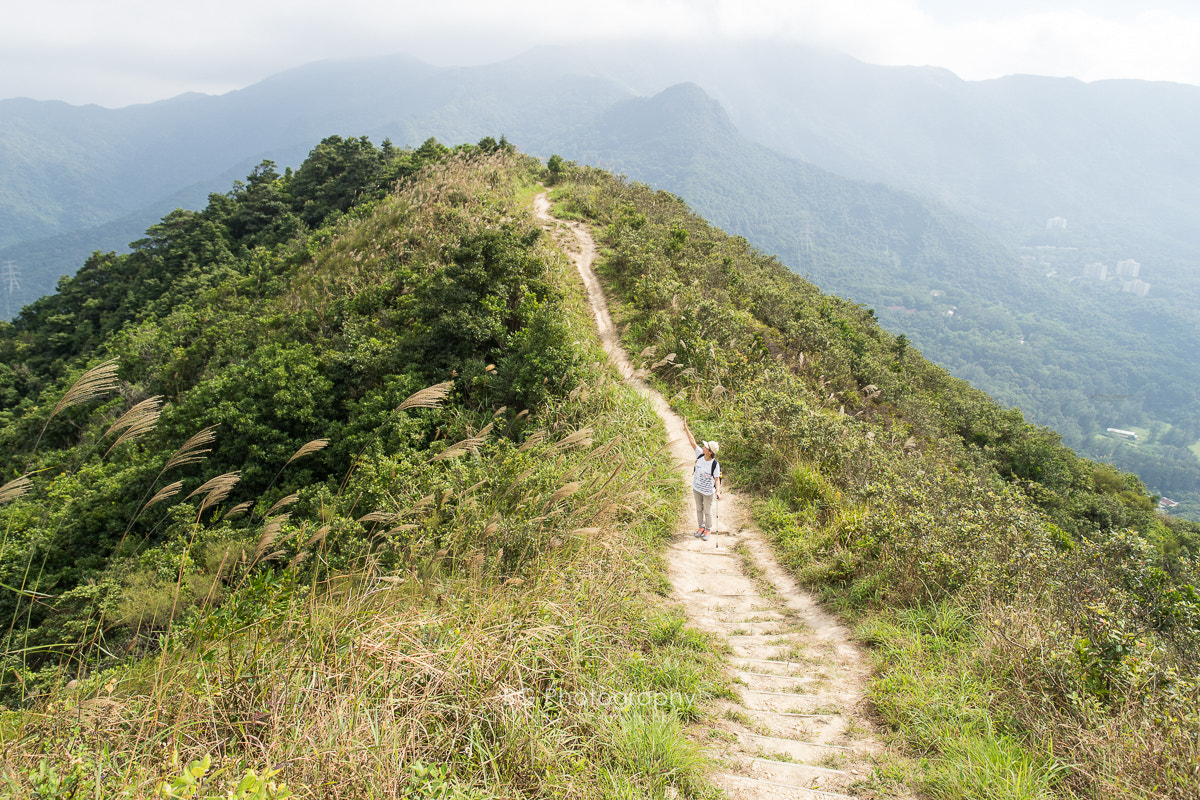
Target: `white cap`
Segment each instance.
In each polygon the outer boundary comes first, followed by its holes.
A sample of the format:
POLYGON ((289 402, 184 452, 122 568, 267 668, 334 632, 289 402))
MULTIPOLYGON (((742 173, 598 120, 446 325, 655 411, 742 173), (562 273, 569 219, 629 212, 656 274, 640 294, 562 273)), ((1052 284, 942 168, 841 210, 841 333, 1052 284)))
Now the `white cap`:
POLYGON ((716 441, 706 441, 703 443, 703 447, 709 450, 714 454, 718 453, 719 449, 719 443, 716 441))

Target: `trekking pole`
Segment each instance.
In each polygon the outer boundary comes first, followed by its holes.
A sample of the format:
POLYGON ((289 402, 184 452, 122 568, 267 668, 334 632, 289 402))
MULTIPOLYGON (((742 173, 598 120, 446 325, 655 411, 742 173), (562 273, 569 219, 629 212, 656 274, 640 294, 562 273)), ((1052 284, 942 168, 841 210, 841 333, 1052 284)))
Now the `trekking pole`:
MULTIPOLYGON (((719 493, 714 492, 714 512, 713 527, 714 541, 716 537, 719 531, 719 493)), ((719 548, 719 541, 716 546, 719 548)))

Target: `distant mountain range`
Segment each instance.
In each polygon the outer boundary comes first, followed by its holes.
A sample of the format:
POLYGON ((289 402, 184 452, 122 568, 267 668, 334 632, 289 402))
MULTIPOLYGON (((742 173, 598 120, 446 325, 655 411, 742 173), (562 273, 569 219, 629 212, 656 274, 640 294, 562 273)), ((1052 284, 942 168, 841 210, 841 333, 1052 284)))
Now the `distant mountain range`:
POLYGON ((503 133, 527 151, 565 150, 596 119, 615 104, 690 81, 719 102, 746 138, 843 176, 887 184, 938 200, 1013 241, 1043 229, 1047 218, 1062 217, 1081 236, 1117 247, 1136 240, 1146 253, 1190 259, 1200 247, 1200 229, 1193 224, 1200 206, 1200 87, 1137 81, 1095 82, 1022 76, 972 83, 936 68, 880 67, 816 49, 768 44, 708 48, 644 43, 605 47, 540 48, 507 62, 472 68, 439 68, 405 57, 316 62, 221 96, 190 95, 114 110, 26 100, 0 100, 0 247, 106 223, 159 205, 189 185, 220 191, 261 157, 295 164, 320 137, 333 133, 385 138, 411 146, 431 136, 453 143, 503 133))
POLYGON ((746 237, 822 287, 874 307, 883 322, 963 377, 1063 433, 1070 445, 1135 470, 1165 493, 1200 498, 1200 463, 1186 448, 1200 437, 1198 291, 1200 192, 1200 87, 1133 81, 1084 82, 1023 76, 968 83, 941 69, 872 66, 832 52, 772 45, 712 48, 638 43, 594 48, 539 48, 512 60, 482 67, 439 68, 403 57, 313 63, 219 97, 192 95, 116 110, 23 100, 0 101, 0 265, 21 282, 0 286, 10 310, 52 290, 58 275, 74 272, 93 249, 120 249, 174 206, 202 207, 208 192, 224 192, 262 159, 295 166, 322 137, 336 133, 413 147, 431 136, 449 144, 504 135, 524 151, 604 166, 680 195, 712 221, 746 237), (1120 283, 1083 280, 1086 263, 1138 260, 1149 296, 1122 293, 1120 283), (1145 429, 1137 448, 1099 438, 1107 426, 1145 429))

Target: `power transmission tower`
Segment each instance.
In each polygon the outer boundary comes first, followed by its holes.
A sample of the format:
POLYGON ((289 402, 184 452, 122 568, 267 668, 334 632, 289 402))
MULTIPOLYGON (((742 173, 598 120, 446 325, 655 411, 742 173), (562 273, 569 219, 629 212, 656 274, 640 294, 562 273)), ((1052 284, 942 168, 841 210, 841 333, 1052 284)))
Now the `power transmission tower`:
POLYGON ((12 299, 14 292, 18 292, 21 288, 19 274, 19 269, 13 261, 7 261, 2 265, 0 265, 0 288, 5 289, 5 300, 6 304, 5 313, 5 319, 12 319, 12 299))

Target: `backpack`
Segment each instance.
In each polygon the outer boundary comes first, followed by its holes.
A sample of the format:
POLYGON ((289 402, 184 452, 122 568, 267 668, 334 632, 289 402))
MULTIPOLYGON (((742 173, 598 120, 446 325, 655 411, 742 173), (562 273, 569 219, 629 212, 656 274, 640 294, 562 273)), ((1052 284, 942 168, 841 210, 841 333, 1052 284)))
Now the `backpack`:
MULTIPOLYGON (((715 471, 718 465, 718 460, 714 457, 711 464, 710 469, 710 476, 715 478, 715 471)), ((696 461, 698 462, 703 458, 703 454, 696 457, 696 461)))

